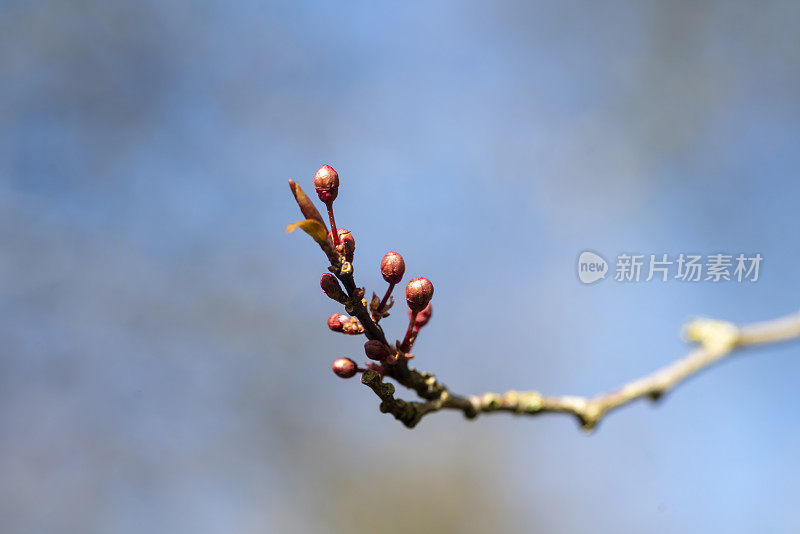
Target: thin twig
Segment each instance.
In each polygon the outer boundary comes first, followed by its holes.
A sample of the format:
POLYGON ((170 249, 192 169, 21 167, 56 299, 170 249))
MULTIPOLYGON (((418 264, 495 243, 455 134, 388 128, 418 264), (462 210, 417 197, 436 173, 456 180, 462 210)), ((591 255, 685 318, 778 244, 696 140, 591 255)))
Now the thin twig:
POLYGON ((364 327, 366 338, 377 340, 388 345, 384 332, 377 322, 373 320, 367 308, 367 304, 363 297, 363 293, 357 286, 354 279, 352 264, 344 260, 343 256, 339 255, 331 260, 331 266, 329 270, 341 281, 348 295, 348 300, 344 307, 347 313, 358 318, 364 327))
POLYGON ((451 394, 443 385, 439 390, 440 398, 421 405, 419 417, 407 417, 408 421, 416 424, 422 416, 443 409, 461 410, 469 419, 481 413, 506 412, 522 415, 537 415, 547 413, 566 413, 575 415, 585 430, 592 430, 608 412, 643 397, 655 400, 684 380, 726 357, 738 349, 758 345, 773 344, 800 338, 800 312, 774 320, 737 327, 728 322, 705 319, 698 319, 690 323, 685 330, 688 340, 700 344, 684 357, 644 377, 634 380, 611 392, 592 397, 568 396, 545 396, 536 391, 524 392, 510 391, 503 394, 487 393, 482 395, 463 397, 451 394))

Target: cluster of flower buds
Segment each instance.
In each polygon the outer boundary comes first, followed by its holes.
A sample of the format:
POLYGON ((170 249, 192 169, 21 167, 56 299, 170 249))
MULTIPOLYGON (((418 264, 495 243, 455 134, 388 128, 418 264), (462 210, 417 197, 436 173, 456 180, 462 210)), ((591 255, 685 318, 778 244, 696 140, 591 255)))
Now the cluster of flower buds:
POLYGON ((330 330, 335 332, 339 332, 350 335, 358 335, 364 333, 364 328, 357 318, 337 313, 330 316, 327 321, 327 324, 330 330))
MULTIPOLYGON (((333 204, 338 195, 339 175, 330 165, 322 165, 314 175, 314 185, 318 198, 326 205, 330 226, 330 232, 325 226, 325 221, 297 183, 290 180, 290 187, 306 220, 287 226, 287 232, 299 226, 319 242, 331 261, 334 274, 325 273, 320 276, 320 287, 328 297, 346 306, 349 313, 354 313, 369 323, 368 335, 373 338, 376 328, 380 339, 385 339, 376 323, 389 315, 389 310, 394 304, 392 293, 395 286, 401 282, 405 273, 405 261, 398 252, 387 252, 380 262, 380 274, 389 285, 382 299, 374 294, 369 305, 369 317, 359 314, 358 302, 363 302, 364 290, 353 285, 352 270, 345 270, 341 261, 353 264, 355 249, 355 239, 350 231, 336 226, 333 204), (345 285, 347 292, 342 289, 337 276, 345 285), (332 243, 334 252, 330 249, 332 243)), ((404 339, 393 347, 377 339, 370 339, 364 345, 365 354, 371 361, 366 363, 366 368, 375 370, 382 374, 400 361, 412 357, 409 353, 420 329, 430 320, 432 313, 430 302, 434 291, 432 283, 426 278, 417 277, 411 280, 406 287, 406 300, 409 310, 409 325, 404 339)), ((355 317, 337 313, 329 317, 327 323, 330 330, 347 334, 365 334, 365 326, 355 317)), ((367 369, 360 369, 351 358, 339 358, 333 364, 333 372, 343 378, 349 378, 367 369)))

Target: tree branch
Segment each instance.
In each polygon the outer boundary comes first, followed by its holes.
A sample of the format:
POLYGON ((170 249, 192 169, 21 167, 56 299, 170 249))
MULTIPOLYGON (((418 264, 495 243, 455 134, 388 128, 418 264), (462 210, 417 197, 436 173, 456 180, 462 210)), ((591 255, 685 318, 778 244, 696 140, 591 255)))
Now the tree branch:
MULTIPOLYGON (((409 428, 413 428, 426 415, 446 409, 461 411, 469 419, 484 413, 505 412, 521 415, 538 415, 546 413, 565 413, 575 415, 585 430, 591 431, 607 413, 640 398, 656 400, 686 379, 744 347, 777 343, 800 338, 800 312, 782 318, 738 327, 728 322, 708 319, 697 319, 686 326, 685 333, 688 340, 699 345, 682 358, 648 375, 625 384, 617 390, 592 397, 570 396, 545 396, 536 391, 523 392, 511 391, 502 394, 490 393, 468 396, 455 395, 432 374, 408 367, 410 345, 397 343, 397 351, 392 353, 395 359, 384 359, 382 365, 368 364, 369 370, 359 369, 352 360, 341 358, 351 366, 350 371, 339 375, 346 379, 359 371, 363 373, 361 379, 381 400, 380 410, 391 414, 409 428), (395 398, 393 385, 382 380, 387 377, 412 390, 426 402, 405 401, 395 398)), ((345 305, 346 312, 360 321, 367 339, 376 340, 393 350, 378 322, 371 317, 364 295, 364 290, 356 285, 352 263, 352 248, 348 257, 345 245, 334 246, 321 215, 299 185, 290 180, 290 187, 306 220, 288 226, 287 233, 299 226, 316 240, 331 263, 329 269, 344 285, 348 297, 330 297, 345 305)), ((330 195, 338 186, 338 176, 330 166, 323 166, 315 177, 315 188, 323 201, 333 202, 330 195), (326 180, 335 174, 335 180, 317 182, 322 171, 326 180)))
MULTIPOLYGON (((425 415, 444 409, 453 409, 461 411, 470 419, 481 413, 507 412, 519 415, 538 415, 548 413, 566 413, 575 415, 584 429, 591 431, 608 412, 643 397, 656 400, 684 380, 733 353, 738 349, 750 346, 772 344, 800 338, 800 312, 779 319, 737 327, 728 322, 705 319, 697 319, 686 326, 685 333, 688 340, 700 344, 684 357, 644 377, 634 380, 611 392, 588 398, 577 396, 545 396, 535 391, 524 392, 510 391, 503 394, 487 393, 482 395, 463 397, 451 394, 442 384, 437 388, 438 396, 424 404, 404 408, 408 411, 415 408, 416 412, 399 419, 411 428, 425 415)), ((433 376, 410 370, 424 378, 430 380, 433 376)))

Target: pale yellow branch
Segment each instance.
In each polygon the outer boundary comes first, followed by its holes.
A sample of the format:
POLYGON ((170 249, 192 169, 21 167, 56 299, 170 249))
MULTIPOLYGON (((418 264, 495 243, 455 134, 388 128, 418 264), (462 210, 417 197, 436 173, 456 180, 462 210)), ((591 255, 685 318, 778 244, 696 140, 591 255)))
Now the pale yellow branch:
MULTIPOLYGON (((737 327, 731 323, 707 319, 698 319, 688 324, 685 329, 687 339, 699 345, 682 358, 648 375, 630 382, 614 391, 589 398, 576 396, 546 397, 537 392, 522 392, 510 391, 502 395, 490 393, 466 398, 477 413, 500 411, 533 415, 548 413, 570 413, 578 417, 584 429, 592 430, 607 412, 644 396, 655 400, 687 378, 716 362, 721 360, 739 348, 756 345, 772 344, 800 338, 800 312, 779 319, 737 327)), ((446 408, 464 408, 445 404, 446 408)))

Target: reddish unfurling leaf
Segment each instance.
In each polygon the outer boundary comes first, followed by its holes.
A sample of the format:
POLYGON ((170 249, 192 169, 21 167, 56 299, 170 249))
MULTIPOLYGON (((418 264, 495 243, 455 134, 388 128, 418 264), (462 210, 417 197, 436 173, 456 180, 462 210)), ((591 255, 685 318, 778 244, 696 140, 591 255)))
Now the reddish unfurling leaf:
POLYGON ((289 182, 290 188, 302 213, 306 219, 317 220, 325 230, 325 234, 328 232, 326 224, 321 215, 309 197, 305 193, 299 184, 290 179, 289 182))

